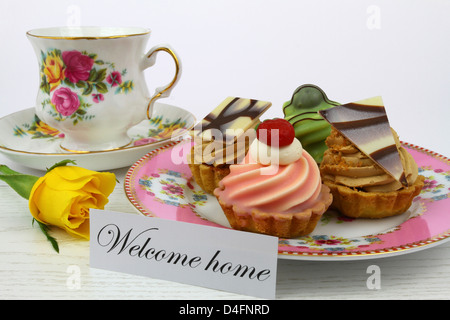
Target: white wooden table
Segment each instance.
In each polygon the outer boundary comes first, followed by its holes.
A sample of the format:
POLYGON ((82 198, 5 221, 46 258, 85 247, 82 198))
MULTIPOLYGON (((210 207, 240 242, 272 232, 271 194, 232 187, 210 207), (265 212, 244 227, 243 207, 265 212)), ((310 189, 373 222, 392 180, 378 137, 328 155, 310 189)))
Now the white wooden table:
MULTIPOLYGON (((27 201, 20 197, 4 183, 0 181, 0 299, 215 299, 228 300, 232 299, 249 300, 255 298, 231 293, 155 279, 90 268, 89 263, 89 243, 72 237, 63 231, 54 228, 52 234, 59 240, 60 254, 55 253, 49 243, 36 225, 32 227, 27 201)), ((345 261, 306 261, 279 259, 278 265, 276 299, 450 299, 450 242, 446 242, 438 246, 412 253, 377 259, 345 261), (379 268, 379 288, 373 288, 368 278, 372 275, 371 266, 379 268)), ((114 170, 120 182, 110 197, 110 202, 106 208, 110 210, 136 214, 135 210, 125 196, 122 185, 127 169, 114 170)), ((23 172, 28 169, 12 164, 0 154, 0 163, 8 164, 13 169, 23 172)), ((41 176, 43 172, 33 172, 41 176)))

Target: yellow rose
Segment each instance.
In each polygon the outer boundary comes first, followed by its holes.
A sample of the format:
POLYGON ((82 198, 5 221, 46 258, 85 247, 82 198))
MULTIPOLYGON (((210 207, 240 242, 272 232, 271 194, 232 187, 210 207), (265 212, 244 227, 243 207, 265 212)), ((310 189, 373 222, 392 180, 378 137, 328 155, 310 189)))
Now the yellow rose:
POLYGON ((35 219, 42 223, 57 226, 64 229, 70 234, 89 239, 89 210, 92 208, 99 209, 103 209, 108 202, 108 196, 114 191, 116 180, 114 173, 98 172, 74 166, 60 166, 51 170, 44 176, 38 179, 31 191, 29 199, 29 206, 31 213, 35 219))
POLYGON ((64 67, 61 57, 57 56, 53 57, 48 55, 44 63, 44 74, 46 75, 47 81, 50 85, 50 91, 53 91, 64 79, 65 78, 64 71, 63 67, 64 67))

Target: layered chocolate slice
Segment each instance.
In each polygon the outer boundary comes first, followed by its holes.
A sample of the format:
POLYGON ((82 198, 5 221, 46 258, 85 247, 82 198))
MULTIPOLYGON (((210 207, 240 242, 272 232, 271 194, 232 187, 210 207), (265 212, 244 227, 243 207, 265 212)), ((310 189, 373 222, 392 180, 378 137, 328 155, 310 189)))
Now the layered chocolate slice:
POLYGON ((358 149, 369 157, 395 179, 405 185, 407 184, 402 163, 399 155, 384 106, 381 96, 342 105, 329 109, 318 112, 337 130, 355 145, 358 149))
POLYGON ((262 114, 271 106, 270 102, 252 99, 248 99, 236 97, 228 97, 193 128, 192 133, 196 146, 194 151, 196 163, 204 163, 217 165, 239 163, 245 156, 249 145, 256 136, 253 129, 257 125, 262 114))
POLYGON ((220 139, 224 144, 233 144, 239 136, 249 129, 254 127, 257 123, 261 115, 271 106, 270 102, 252 99, 247 99, 236 97, 228 97, 218 106, 205 117, 199 124, 194 127, 194 137, 200 138, 205 141, 211 141, 220 139))

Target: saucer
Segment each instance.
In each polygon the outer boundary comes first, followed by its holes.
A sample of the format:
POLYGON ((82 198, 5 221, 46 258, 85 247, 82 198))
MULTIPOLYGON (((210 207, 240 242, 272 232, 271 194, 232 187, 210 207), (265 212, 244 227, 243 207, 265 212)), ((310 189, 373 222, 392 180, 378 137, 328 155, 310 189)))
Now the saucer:
POLYGON ((147 153, 172 141, 177 140, 189 131, 195 124, 195 116, 186 110, 169 104, 155 103, 153 117, 149 120, 145 120, 129 129, 127 133, 132 140, 130 144, 119 149, 81 153, 75 153, 63 150, 60 145, 64 138, 64 134, 48 126, 37 118, 34 107, 13 113, 0 119, 0 152, 8 158, 18 164, 35 169, 45 170, 61 160, 69 159, 76 161, 77 165, 89 169, 98 171, 115 169, 129 166, 147 153))

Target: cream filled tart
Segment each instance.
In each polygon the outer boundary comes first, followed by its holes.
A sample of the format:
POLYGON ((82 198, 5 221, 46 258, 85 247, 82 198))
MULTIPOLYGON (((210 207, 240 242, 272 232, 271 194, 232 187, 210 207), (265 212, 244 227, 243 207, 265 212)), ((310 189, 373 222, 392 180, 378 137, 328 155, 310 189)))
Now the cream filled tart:
POLYGON ((282 118, 263 121, 257 130, 257 138, 253 142, 243 162, 230 166, 230 173, 220 181, 219 186, 214 192, 232 228, 239 230, 261 233, 284 238, 293 238, 311 233, 323 214, 332 202, 332 196, 328 187, 322 184, 319 169, 314 159, 303 149, 299 140, 295 138, 295 133, 291 124, 282 118))
POLYGON ((358 218, 382 218, 400 214, 406 211, 411 205, 413 198, 419 194, 423 186, 423 177, 418 174, 418 167, 411 155, 401 146, 397 133, 390 127, 381 96, 353 103, 351 103, 320 112, 332 126, 332 132, 325 142, 328 148, 325 152, 320 168, 323 181, 331 190, 333 194, 333 200, 332 207, 349 217, 358 218))

